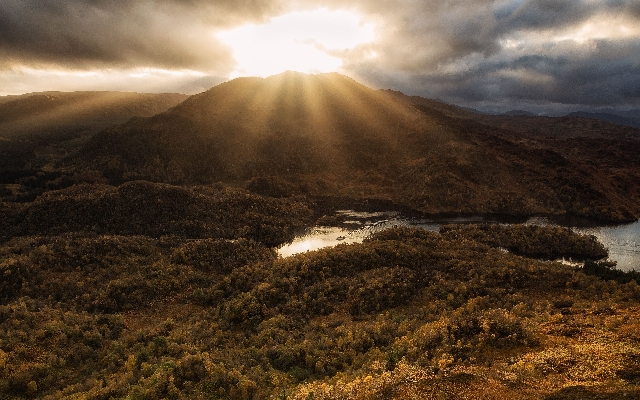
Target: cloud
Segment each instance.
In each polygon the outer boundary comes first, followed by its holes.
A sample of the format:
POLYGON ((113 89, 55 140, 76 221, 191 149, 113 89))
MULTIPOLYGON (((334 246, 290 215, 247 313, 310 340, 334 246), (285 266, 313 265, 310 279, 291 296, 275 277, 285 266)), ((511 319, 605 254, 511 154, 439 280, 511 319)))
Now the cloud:
POLYGON ((353 71, 365 81, 377 83, 377 87, 391 87, 413 94, 422 95, 469 106, 491 104, 502 107, 524 107, 528 104, 578 104, 596 106, 640 107, 640 7, 638 1, 509 0, 505 1, 450 1, 445 3, 427 2, 396 2, 388 1, 368 2, 366 7, 373 15, 386 16, 385 10, 393 10, 385 20, 383 37, 373 50, 382 56, 374 62, 353 64, 353 71))
POLYGON ((50 0, 3 0, 0 4, 0 55, 5 69, 12 65, 47 66, 58 66, 68 68, 125 68, 145 66, 177 69, 182 68, 226 72, 233 62, 229 50, 215 38, 214 31, 226 25, 259 19, 270 10, 269 2, 247 1, 214 1, 182 0, 171 1, 75 0, 56 1, 50 0))
MULTIPOLYGON (((111 76, 127 75, 140 68, 180 71, 198 71, 204 76, 227 77, 236 67, 231 50, 216 38, 216 33, 249 23, 266 23, 272 18, 291 12, 324 8, 357 12, 364 23, 376 26, 374 42, 340 53, 344 72, 373 86, 395 89, 465 105, 497 105, 581 104, 591 106, 639 106, 640 100, 640 4, 637 0, 452 0, 445 2, 417 0, 167 0, 1 0, 0 5, 0 71, 25 77, 17 80, 28 84, 27 68, 84 71, 120 71, 111 76)), ((216 82, 219 78, 199 82, 195 78, 183 87, 216 82)))

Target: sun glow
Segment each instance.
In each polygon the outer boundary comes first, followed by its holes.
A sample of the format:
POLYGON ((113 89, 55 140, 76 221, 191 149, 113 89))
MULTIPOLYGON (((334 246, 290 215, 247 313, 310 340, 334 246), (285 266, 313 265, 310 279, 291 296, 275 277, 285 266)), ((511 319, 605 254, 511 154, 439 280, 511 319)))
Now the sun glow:
POLYGON ((236 69, 229 77, 234 78, 240 76, 269 76, 288 70, 309 73, 331 72, 339 69, 343 65, 342 55, 359 45, 373 41, 374 29, 372 24, 363 24, 359 15, 346 11, 330 11, 325 8, 313 11, 295 12, 277 17, 262 25, 246 25, 232 30, 219 33, 217 37, 231 48, 237 64, 236 69))
POLYGON ((209 88, 193 85, 194 80, 206 78, 207 74, 200 71, 184 69, 180 70, 172 70, 157 68, 142 67, 127 69, 68 70, 56 68, 35 68, 16 66, 13 70, 0 75, 0 96, 20 94, 39 91, 91 91, 95 90, 100 91, 108 90, 121 91, 154 92, 153 93, 170 91, 185 92, 192 94, 200 92, 209 88))

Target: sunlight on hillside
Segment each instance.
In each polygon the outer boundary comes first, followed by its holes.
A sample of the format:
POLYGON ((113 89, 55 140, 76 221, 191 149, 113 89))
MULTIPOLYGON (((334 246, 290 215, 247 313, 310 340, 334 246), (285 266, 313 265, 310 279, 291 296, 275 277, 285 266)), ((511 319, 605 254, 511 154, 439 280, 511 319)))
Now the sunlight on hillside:
POLYGON ((212 85, 201 88, 190 89, 190 84, 194 81, 208 76, 204 72, 188 69, 179 69, 175 70, 159 68, 140 67, 120 69, 93 69, 95 70, 15 67, 5 80, 0 82, 0 96, 23 94, 32 91, 32 87, 38 87, 48 91, 75 91, 79 90, 90 91, 102 91, 107 90, 155 93, 162 92, 188 92, 192 94, 208 89, 212 85))
POLYGON ((325 8, 313 11, 295 12, 280 16, 263 25, 247 25, 217 34, 218 38, 231 47, 237 64, 236 69, 229 77, 248 76, 258 76, 265 77, 289 70, 307 73, 333 72, 339 69, 343 63, 341 55, 359 45, 372 41, 374 36, 374 27, 370 24, 363 24, 359 16, 349 11, 330 11, 325 8))

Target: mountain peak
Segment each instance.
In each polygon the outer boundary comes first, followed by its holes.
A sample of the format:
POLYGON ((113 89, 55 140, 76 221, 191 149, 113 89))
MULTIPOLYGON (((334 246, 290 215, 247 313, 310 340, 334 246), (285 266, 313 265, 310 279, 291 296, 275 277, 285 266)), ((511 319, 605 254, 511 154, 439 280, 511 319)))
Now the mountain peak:
POLYGON ((134 177, 166 181, 169 165, 179 165, 181 172, 168 181, 177 182, 224 180, 244 180, 266 175, 319 174, 349 174, 356 170, 366 170, 372 166, 381 171, 397 168, 397 160, 405 157, 396 153, 399 141, 413 134, 424 134, 432 130, 429 120, 412 106, 337 73, 310 74, 289 71, 267 78, 239 78, 216 86, 205 92, 191 97, 177 106, 146 121, 138 121, 97 135, 77 159, 94 164, 101 159, 120 165, 121 170, 136 171, 134 177), (157 177, 152 170, 165 170, 157 177), (154 165, 155 160, 160 160, 162 166, 154 165))
MULTIPOLYGON (((265 193, 297 193, 391 200, 428 213, 507 213, 523 215, 571 212, 592 213, 605 208, 605 200, 618 190, 600 175, 581 176, 583 159, 573 159, 570 153, 562 155, 541 142, 530 144, 512 139, 506 128, 491 127, 475 120, 478 116, 437 102, 421 101, 369 88, 343 75, 333 73, 312 75, 288 71, 268 78, 239 78, 219 85, 151 118, 134 120, 122 126, 99 133, 77 154, 68 160, 72 167, 82 170, 105 171, 112 183, 140 179, 181 184, 224 182, 263 188, 265 193), (570 196, 562 195, 575 189, 557 182, 578 182, 581 191, 570 196)), ((614 218, 625 220, 635 213, 637 205, 621 195, 614 218)), ((620 149, 621 158, 638 146, 634 141, 620 149)))

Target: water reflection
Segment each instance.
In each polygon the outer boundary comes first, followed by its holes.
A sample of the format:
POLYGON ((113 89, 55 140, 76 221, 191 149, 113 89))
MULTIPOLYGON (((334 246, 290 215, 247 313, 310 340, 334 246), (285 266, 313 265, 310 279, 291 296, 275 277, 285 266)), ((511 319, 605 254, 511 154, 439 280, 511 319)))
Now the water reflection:
POLYGON ((483 223, 495 221, 481 217, 463 217, 447 219, 441 219, 437 221, 404 216, 395 211, 375 212, 365 212, 350 210, 340 210, 335 213, 344 218, 342 227, 330 227, 318 226, 307 229, 304 233, 295 238, 291 243, 286 244, 278 249, 278 255, 285 257, 295 254, 319 249, 325 247, 334 246, 341 243, 359 243, 372 234, 396 226, 414 227, 437 232, 442 224, 451 223, 483 223))
POLYGON ((283 257, 331 246, 341 243, 353 243, 362 242, 365 236, 360 236, 354 231, 343 228, 331 227, 315 227, 310 229, 304 234, 295 238, 291 243, 285 245, 278 249, 278 254, 283 257))
MULTIPOLYGON (((351 210, 341 210, 336 213, 344 218, 343 227, 316 227, 310 228, 291 242, 278 249, 278 254, 283 257, 344 243, 358 243, 373 233, 396 226, 404 226, 425 229, 438 232, 440 225, 454 223, 478 223, 501 222, 487 217, 467 217, 431 220, 410 217, 406 217, 395 211, 383 212, 359 212, 351 210)), ((623 270, 640 269, 640 221, 631 224, 616 226, 580 228, 571 228, 576 232, 583 234, 593 235, 609 249, 609 258, 617 263, 619 269, 623 270)), ((557 225, 543 218, 531 218, 525 224, 546 225, 557 225)))
MULTIPOLYGON (((595 236, 609 251, 609 259, 616 262, 618 269, 626 271, 634 269, 640 271, 640 220, 634 223, 622 225, 610 226, 571 227, 573 231, 577 233, 595 236)), ((525 223, 528 224, 544 226, 549 225, 556 226, 558 225, 544 218, 531 218, 525 223)))
POLYGON ((609 258, 617 262, 618 269, 625 270, 635 269, 640 271, 640 221, 636 221, 635 223, 631 224, 612 227, 599 227, 595 228, 573 229, 577 232, 596 236, 600 242, 604 244, 609 250, 609 258))

